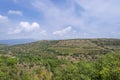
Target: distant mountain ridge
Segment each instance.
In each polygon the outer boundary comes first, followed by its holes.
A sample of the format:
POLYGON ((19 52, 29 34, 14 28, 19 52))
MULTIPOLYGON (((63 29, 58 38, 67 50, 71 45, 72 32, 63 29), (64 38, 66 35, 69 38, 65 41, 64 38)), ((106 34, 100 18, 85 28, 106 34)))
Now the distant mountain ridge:
POLYGON ((0 44, 15 45, 18 44, 23 44, 33 42, 37 40, 31 39, 9 39, 7 40, 0 40, 0 44))

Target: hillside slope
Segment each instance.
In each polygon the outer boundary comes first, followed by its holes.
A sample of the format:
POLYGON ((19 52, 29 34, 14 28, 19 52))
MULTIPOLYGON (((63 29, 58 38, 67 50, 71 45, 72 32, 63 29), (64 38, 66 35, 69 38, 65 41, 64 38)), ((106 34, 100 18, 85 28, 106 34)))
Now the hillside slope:
POLYGON ((76 57, 75 56, 79 58, 83 57, 85 58, 96 59, 99 55, 103 55, 107 53, 112 52, 119 51, 120 49, 120 40, 118 39, 70 39, 68 40, 47 40, 39 41, 31 43, 26 44, 18 45, 11 46, 6 48, 5 51, 7 51, 13 53, 31 53, 35 54, 48 53, 53 53, 59 56, 72 56, 76 57))
POLYGON ((0 49, 0 80, 120 80, 120 40, 118 39, 72 39, 68 40, 49 40, 39 41, 27 44, 16 45, 12 46, 7 46, 0 49))

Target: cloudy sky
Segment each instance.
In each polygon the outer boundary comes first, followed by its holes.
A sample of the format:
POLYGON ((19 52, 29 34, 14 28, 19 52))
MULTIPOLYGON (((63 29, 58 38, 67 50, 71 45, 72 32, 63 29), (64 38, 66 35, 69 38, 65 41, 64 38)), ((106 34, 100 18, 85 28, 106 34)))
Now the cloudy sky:
POLYGON ((19 39, 23 38, 42 39, 58 39, 77 38, 120 38, 120 0, 0 0, 0 39, 19 39))

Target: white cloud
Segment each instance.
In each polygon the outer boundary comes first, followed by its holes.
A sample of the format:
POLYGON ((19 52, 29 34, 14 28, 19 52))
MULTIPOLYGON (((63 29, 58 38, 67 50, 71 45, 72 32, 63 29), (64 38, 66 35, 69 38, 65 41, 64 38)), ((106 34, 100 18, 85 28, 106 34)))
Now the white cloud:
POLYGON ((22 16, 23 15, 22 11, 16 10, 10 10, 9 9, 8 14, 15 15, 17 15, 22 16))
POLYGON ((46 22, 45 26, 53 27, 55 29, 59 29, 59 27, 61 27, 63 28, 68 25, 81 26, 83 25, 83 21, 81 21, 81 18, 75 16, 77 15, 73 13, 76 13, 74 12, 75 10, 75 5, 70 1, 72 0, 68 1, 67 0, 68 6, 63 9, 62 7, 62 9, 58 7, 53 3, 52 4, 52 0, 44 0, 38 1, 40 0, 36 0, 32 2, 32 5, 39 11, 43 13, 46 21, 44 22, 46 22), (56 27, 57 25, 58 27, 56 27))
POLYGON ((15 34, 23 32, 30 32, 36 30, 38 30, 40 27, 40 25, 36 22, 31 23, 22 21, 22 23, 21 21, 16 29, 12 29, 7 33, 10 34, 15 34))
POLYGON ((40 25, 36 22, 31 23, 31 24, 28 22, 20 22, 19 26, 20 26, 21 29, 29 32, 29 31, 33 31, 33 30, 41 28, 40 27, 40 25))
MULTIPOLYGON (((118 28, 120 26, 116 25, 116 23, 120 23, 120 5, 119 6, 120 1, 118 0, 91 0, 93 1, 85 0, 61 0, 63 1, 67 1, 67 3, 67 6, 65 7, 63 7, 66 3, 65 3, 61 6, 60 5, 59 6, 53 3, 52 0, 34 0, 32 3, 32 4, 36 9, 37 10, 43 13, 45 18, 45 26, 49 26, 48 29, 52 31, 53 29, 56 30, 60 28, 60 27, 62 28, 66 26, 66 25, 70 25, 75 26, 72 28, 78 29, 78 32, 86 32, 91 34, 90 36, 93 37, 92 34, 94 34, 94 36, 100 35, 103 34, 107 34, 107 33, 112 31, 114 27, 118 28), (83 10, 79 9, 82 8, 83 10), (77 3, 77 8, 76 6, 77 3), (80 11, 79 13, 77 12, 80 11)), ((58 30, 57 34, 61 33, 58 30)), ((77 33, 76 34, 77 36, 77 33)))
POLYGON ((85 12, 81 15, 84 17, 89 17, 87 18, 92 17, 97 17, 97 18, 107 22, 112 21, 116 21, 114 20, 118 19, 118 17, 120 17, 119 13, 120 15, 120 7, 119 9, 120 5, 119 6, 120 1, 118 0, 91 0, 93 1, 85 0, 76 0, 77 3, 82 6, 85 10, 85 12))
POLYGON ((0 23, 8 22, 8 17, 6 16, 0 15, 0 23))
POLYGON ((72 31, 72 27, 70 26, 64 29, 53 32, 54 35, 57 35, 62 36, 67 34, 72 31))
MULTIPOLYGON (((39 25, 28 22, 21 22, 17 25, 18 27, 14 29, 10 30, 12 34, 21 33, 22 35, 22 32, 24 37, 24 34, 29 34, 25 32, 30 32, 30 36, 31 36, 33 33, 35 37, 36 35, 40 38, 43 36, 38 36, 41 34, 46 35, 48 32, 47 38, 64 38, 63 35, 69 36, 71 39, 72 35, 74 38, 75 36, 80 37, 94 37, 103 36, 101 35, 107 36, 110 32, 114 32, 118 33, 120 29, 120 7, 120 0, 90 0, 92 1, 86 0, 61 0, 64 1, 61 6, 60 4, 62 3, 58 3, 52 2, 55 0, 31 0, 28 2, 31 2, 32 6, 27 5, 26 7, 28 7, 32 9, 30 10, 34 9, 33 11, 38 11, 41 15, 42 13, 43 19, 40 18, 42 17, 35 18, 34 19, 35 15, 30 17, 34 20, 39 18, 42 22, 42 25, 46 30, 37 29, 39 28, 36 26, 41 26, 39 25), (66 26, 69 25, 74 26, 72 27, 68 27, 64 29, 65 25, 66 26), (76 30, 76 32, 73 32, 73 30, 76 30), (56 35, 57 36, 54 36, 52 35, 56 35), (81 9, 82 7, 82 11, 81 9), (38 35, 37 33, 38 32, 38 35)), ((2 15, 2 21, 0 18, 0 22, 6 20, 2 15)), ((23 0, 15 0, 13 1, 18 1, 22 4, 23 0)), ((29 15, 24 19, 27 20, 28 20, 29 15)), ((16 25, 15 21, 14 23, 13 21, 13 25, 16 25)), ((111 35, 110 33, 111 37, 113 37, 112 33, 111 35)), ((119 38, 120 34, 117 35, 119 38)), ((33 15, 36 13, 33 12, 33 15)), ((10 11, 14 11, 16 10, 12 10, 10 11)), ((5 16, 4 16, 4 17, 8 18, 5 16)), ((15 14, 17 13, 12 13, 15 14)), ((18 13, 17 15, 19 15, 18 13)))

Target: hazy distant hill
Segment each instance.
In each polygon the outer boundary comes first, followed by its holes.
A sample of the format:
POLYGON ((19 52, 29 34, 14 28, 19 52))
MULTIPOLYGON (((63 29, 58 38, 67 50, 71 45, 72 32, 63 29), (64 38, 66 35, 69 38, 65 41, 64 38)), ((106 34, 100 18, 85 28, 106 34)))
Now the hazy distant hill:
POLYGON ((0 44, 5 44, 12 45, 19 44, 23 44, 31 42, 32 42, 36 41, 32 39, 9 39, 7 40, 0 40, 0 44))

